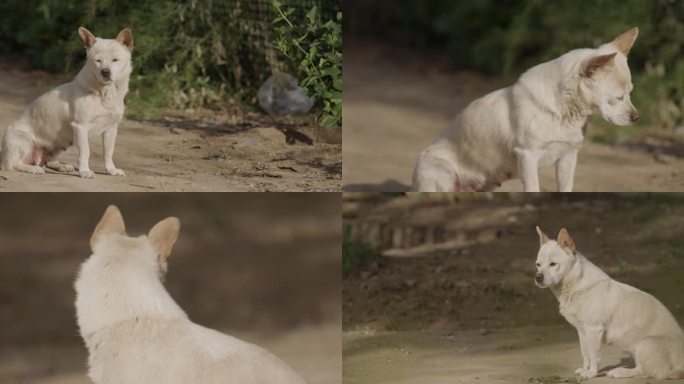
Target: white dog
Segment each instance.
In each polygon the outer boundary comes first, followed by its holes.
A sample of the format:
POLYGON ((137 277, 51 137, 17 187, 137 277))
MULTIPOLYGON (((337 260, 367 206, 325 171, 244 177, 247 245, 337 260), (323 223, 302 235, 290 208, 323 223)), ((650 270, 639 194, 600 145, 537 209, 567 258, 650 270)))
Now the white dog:
POLYGON ((471 103, 435 142, 421 153, 414 171, 413 190, 421 192, 490 191, 516 176, 521 177, 525 192, 540 191, 538 167, 555 164, 558 189, 565 192, 572 191, 578 152, 584 140, 584 132, 588 116, 598 114, 611 123, 618 125, 628 125, 638 120, 639 114, 630 101, 632 86, 627 56, 638 35, 638 29, 634 28, 597 49, 580 49, 571 51, 556 59, 532 68, 523 74, 513 86, 493 92, 471 103))
POLYGON ((283 362, 267 351, 256 346, 193 323, 171 297, 162 284, 168 258, 178 235, 180 223, 176 217, 167 218, 155 225, 147 236, 129 237, 125 235, 124 223, 120 212, 115 206, 109 206, 96 227, 90 241, 93 254, 82 266, 75 284, 77 294, 76 306, 79 329, 89 351, 89 377, 97 384, 283 384, 304 384, 303 380, 283 362))
POLYGON ((57 155, 75 143, 78 149, 78 167, 81 178, 93 178, 94 175, 89 166, 89 136, 102 135, 103 140, 105 169, 112 176, 125 176, 124 172, 116 167, 113 161, 114 149, 118 126, 124 114, 124 99, 129 87, 129 77, 132 71, 131 54, 133 47, 133 38, 131 30, 127 28, 121 31, 115 39, 107 39, 97 38, 82 26, 78 31, 87 51, 87 60, 85 65, 73 81, 58 87, 44 94, 34 101, 18 120, 8 127, 3 138, 0 165, 2 169, 21 171, 36 174, 44 174, 44 166, 60 172, 74 172, 74 167, 55 160, 57 155))
POLYGON ((556 241, 551 240, 537 227, 540 240, 540 248, 536 263, 538 271, 535 276, 535 283, 542 288, 549 287, 560 303, 560 312, 578 331, 583 361, 583 366, 575 371, 583 378, 592 378, 598 375, 599 355, 602 341, 612 344, 627 352, 635 359, 635 368, 618 367, 607 372, 607 376, 615 378, 652 377, 659 379, 669 379, 684 378, 684 334, 672 314, 653 296, 638 289, 614 280, 576 251, 575 244, 566 230, 562 228, 556 241))

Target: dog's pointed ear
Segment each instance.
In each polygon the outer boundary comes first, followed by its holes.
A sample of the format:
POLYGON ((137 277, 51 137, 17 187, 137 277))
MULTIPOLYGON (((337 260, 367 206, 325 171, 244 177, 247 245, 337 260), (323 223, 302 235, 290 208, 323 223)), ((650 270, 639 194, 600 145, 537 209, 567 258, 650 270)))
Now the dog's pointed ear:
POLYGON ((123 218, 118 208, 111 204, 107 209, 95 228, 90 241, 91 250, 94 250, 94 246, 101 238, 103 236, 111 234, 118 234, 125 235, 125 227, 123 218))
POLYGON ((132 30, 128 28, 125 28, 121 31, 120 31, 115 40, 117 41, 126 47, 129 51, 130 52, 132 52, 134 47, 132 30))
POLYGON ((617 52, 609 54, 594 57, 588 60, 588 61, 584 68, 583 73, 584 77, 591 77, 598 71, 613 62, 614 59, 617 54, 617 52))
POLYGON ((639 28, 635 27, 622 34, 613 40, 612 43, 618 50, 626 56, 628 55, 635 42, 637 38, 639 33, 639 28))
POLYGON ((557 243, 562 247, 569 250, 573 253, 575 252, 575 245, 573 240, 570 236, 569 232, 564 228, 560 230, 557 240, 557 243))
POLYGON ((169 217, 156 224, 149 232, 148 237, 156 250, 160 261, 166 261, 170 255, 174 244, 178 238, 180 227, 180 220, 175 217, 169 217))
POLYGON ((536 229, 539 236, 540 242, 540 246, 544 245, 546 243, 550 240, 546 234, 541 230, 539 226, 536 226, 536 229))
POLYGON ((96 38, 90 31, 83 27, 79 27, 78 32, 83 42, 85 48, 88 49, 94 45, 96 41, 96 38))

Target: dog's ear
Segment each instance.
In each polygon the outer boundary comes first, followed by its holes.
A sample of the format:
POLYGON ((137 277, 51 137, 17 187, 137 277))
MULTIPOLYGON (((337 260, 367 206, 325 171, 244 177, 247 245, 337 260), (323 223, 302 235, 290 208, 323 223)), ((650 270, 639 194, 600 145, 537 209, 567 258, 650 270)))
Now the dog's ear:
POLYGON ((170 255, 172 248, 178 237, 180 228, 180 220, 175 217, 169 217, 156 224, 149 232, 148 237, 156 250, 157 250, 160 261, 166 261, 170 255))
POLYGON ((544 245, 546 243, 550 240, 546 234, 541 230, 539 226, 537 226, 536 229, 540 239, 540 246, 544 245))
POLYGON ((557 240, 557 243, 562 247, 569 250, 573 253, 575 252, 575 246, 574 242, 570 236, 569 232, 564 228, 560 230, 557 240))
POLYGON ((591 77, 598 71, 609 64, 612 63, 617 53, 610 53, 612 54, 603 55, 594 57, 588 60, 587 64, 585 66, 583 73, 584 77, 591 77))
POLYGON ((91 250, 94 250, 94 246, 100 239, 103 236, 111 234, 118 234, 125 235, 125 227, 123 218, 118 208, 111 204, 106 210, 103 216, 96 226, 90 241, 91 250))
POLYGON ((94 45, 96 41, 96 38, 90 31, 83 27, 79 27, 78 32, 83 42, 85 48, 88 49, 94 45))
POLYGON ((121 31, 120 31, 115 40, 117 41, 126 47, 129 51, 130 52, 132 52, 134 47, 132 30, 128 28, 125 28, 121 31))
POLYGON ((626 56, 628 55, 637 38, 639 33, 639 28, 635 27, 622 34, 613 40, 612 43, 618 50, 626 56))

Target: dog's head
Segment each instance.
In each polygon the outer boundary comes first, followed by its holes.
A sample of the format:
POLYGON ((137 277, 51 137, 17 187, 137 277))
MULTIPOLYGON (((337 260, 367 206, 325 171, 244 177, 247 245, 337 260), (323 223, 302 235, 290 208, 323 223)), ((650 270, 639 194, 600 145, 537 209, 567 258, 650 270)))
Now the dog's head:
POLYGON ((128 27, 122 30, 115 39, 107 39, 97 38, 89 31, 81 26, 78 31, 87 52, 87 61, 86 65, 91 66, 98 80, 104 84, 108 84, 119 80, 130 75, 132 69, 131 64, 131 53, 133 49, 133 37, 132 32, 128 27))
POLYGON ((638 28, 634 28, 619 36, 611 42, 598 47, 597 53, 583 63, 581 71, 581 86, 586 100, 594 110, 594 113, 600 114, 604 119, 616 125, 623 126, 632 124, 639 119, 639 112, 631 102, 630 94, 633 88, 630 71, 627 61, 627 56, 633 45, 638 35, 638 28))
POLYGON ((572 269, 577 259, 575 252, 575 246, 573 241, 566 229, 561 229, 557 240, 551 240, 543 233, 539 227, 536 227, 540 240, 540 248, 536 262, 537 272, 534 277, 536 285, 542 288, 545 288, 559 284, 567 273, 572 269))
POLYGON ((180 222, 178 218, 170 217, 161 221, 151 228, 148 234, 137 237, 130 237, 125 234, 125 225, 119 209, 115 206, 109 206, 93 232, 90 243, 93 254, 89 260, 84 263, 81 275, 85 274, 89 270, 97 270, 96 274, 103 272, 101 268, 107 268, 111 270, 130 271, 149 278, 156 277, 163 281, 167 268, 167 261, 171 253, 172 248, 179 234, 180 222))

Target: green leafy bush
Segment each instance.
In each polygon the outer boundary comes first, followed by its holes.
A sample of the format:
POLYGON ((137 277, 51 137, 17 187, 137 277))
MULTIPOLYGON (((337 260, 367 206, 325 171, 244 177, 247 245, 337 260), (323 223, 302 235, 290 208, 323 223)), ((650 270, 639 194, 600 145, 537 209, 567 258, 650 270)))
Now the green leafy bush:
POLYGON ((341 126, 342 120, 342 33, 340 23, 342 19, 342 13, 338 12, 335 20, 323 21, 319 9, 315 7, 311 8, 304 19, 306 23, 296 24, 291 20, 295 12, 295 8, 284 8, 279 0, 271 0, 277 15, 273 23, 275 31, 273 41, 275 46, 290 65, 290 69, 301 81, 301 85, 309 90, 309 94, 317 97, 318 105, 317 119, 324 127, 341 126))
MULTIPOLYGON (((135 41, 134 68, 128 100, 129 114, 140 116, 156 115, 163 108, 193 108, 221 103, 241 103, 255 106, 258 87, 272 74, 272 69, 282 65, 299 65, 290 63, 280 63, 270 41, 273 29, 271 24, 276 14, 269 0, 110 0, 94 1, 72 0, 3 0, 0 4, 0 13, 6 16, 0 24, 0 53, 17 55, 27 58, 34 67, 57 72, 74 72, 79 69, 85 56, 82 44, 76 31, 79 26, 87 26, 96 36, 113 37, 124 27, 132 28, 135 41)), ((340 10, 340 0, 287 0, 283 3, 294 9, 309 9, 313 4, 325 14, 334 14, 340 10)), ((295 19, 297 25, 303 20, 295 19)))

